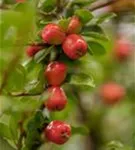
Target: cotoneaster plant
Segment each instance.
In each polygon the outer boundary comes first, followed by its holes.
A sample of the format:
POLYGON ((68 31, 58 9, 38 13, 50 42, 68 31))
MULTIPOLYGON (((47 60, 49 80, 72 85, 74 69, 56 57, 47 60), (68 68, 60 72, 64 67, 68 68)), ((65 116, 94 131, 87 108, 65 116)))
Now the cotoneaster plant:
MULTIPOLYGON (((90 89, 95 86, 92 75, 91 75, 89 70, 82 66, 87 63, 88 63, 92 56, 93 55, 101 55, 105 53, 104 41, 108 42, 109 41, 99 24, 110 17, 95 17, 88 7, 90 7, 92 2, 86 1, 88 2, 74 0, 70 2, 62 0, 46 1, 33 1, 29 0, 22 3, 20 3, 14 6, 15 11, 17 15, 23 13, 22 9, 27 12, 25 15, 30 11, 29 18, 26 19, 27 23, 32 15, 38 15, 31 21, 36 22, 34 27, 36 28, 34 32, 35 37, 31 35, 28 39, 27 43, 30 43, 26 50, 26 54, 30 57, 28 62, 23 63, 23 65, 18 67, 20 71, 24 70, 25 74, 22 78, 26 81, 21 92, 17 89, 18 91, 9 92, 4 90, 4 93, 8 93, 12 96, 20 97, 24 98, 26 95, 28 100, 30 96, 39 104, 36 104, 36 109, 32 110, 27 105, 24 107, 28 109, 22 116, 21 121, 19 119, 19 133, 14 135, 18 136, 14 146, 18 150, 26 149, 27 150, 36 150, 44 143, 49 142, 49 141, 59 145, 64 144, 70 140, 72 133, 82 134, 83 132, 78 130, 85 128, 78 127, 79 129, 62 121, 55 119, 52 117, 54 112, 63 114, 69 105, 69 98, 71 95, 70 101, 74 98, 78 88, 88 88, 90 89), (32 7, 37 10, 35 12, 31 12, 32 7), (44 134, 44 139, 42 139, 42 134, 44 134), (34 71, 34 75, 30 74, 34 71)), ((125 93, 123 89, 117 85, 110 84, 103 88, 101 94, 107 103, 113 103, 120 100, 124 95, 125 93), (105 91, 109 89, 110 88, 112 90, 105 91)), ((24 25, 18 22, 19 26, 23 26, 24 25)), ((74 101, 78 102, 80 100, 78 99, 74 101)), ((23 102, 25 104, 25 98, 23 102)), ((17 38, 20 39, 19 35, 17 38)), ((23 31, 21 33, 23 36, 23 31)), ((33 25, 32 28, 34 30, 33 25)), ((15 110, 15 106, 13 110, 15 110)))

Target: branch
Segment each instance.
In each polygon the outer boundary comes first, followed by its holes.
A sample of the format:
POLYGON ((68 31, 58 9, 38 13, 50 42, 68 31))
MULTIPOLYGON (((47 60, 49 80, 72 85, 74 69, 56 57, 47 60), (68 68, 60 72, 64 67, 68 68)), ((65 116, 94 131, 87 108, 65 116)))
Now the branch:
MULTIPOLYGON (((89 119, 87 115, 88 113, 84 108, 82 102, 82 101, 78 92, 74 90, 73 89, 74 94, 77 98, 78 100, 78 104, 77 102, 80 113, 81 117, 81 121, 83 124, 87 124, 89 119)), ((92 137, 90 133, 87 138, 86 136, 86 149, 89 150, 96 150, 96 146, 95 142, 92 137)))
POLYGON ((61 0, 57 0, 56 3, 57 8, 56 11, 58 13, 62 11, 61 4, 61 0))
POLYGON ((89 8, 90 11, 94 11, 101 8, 105 7, 114 3, 116 1, 114 0, 109 0, 111 1, 107 1, 106 3, 93 3, 94 5, 89 8))
MULTIPOLYGON (((25 130, 24 132, 23 126, 24 120, 20 121, 19 123, 20 135, 18 141, 17 145, 16 145, 18 150, 21 150, 23 145, 23 139, 26 135, 25 130)), ((26 115, 22 116, 25 117, 25 116, 26 115)), ((25 119, 24 117, 23 119, 25 119)))
POLYGON ((42 94, 42 92, 37 93, 33 93, 21 92, 16 92, 14 93, 8 93, 9 95, 15 97, 28 96, 38 96, 42 94))
POLYGON ((57 17, 57 13, 55 11, 51 12, 48 12, 48 13, 41 10, 39 10, 38 13, 45 17, 51 17, 49 16, 53 17, 57 17))

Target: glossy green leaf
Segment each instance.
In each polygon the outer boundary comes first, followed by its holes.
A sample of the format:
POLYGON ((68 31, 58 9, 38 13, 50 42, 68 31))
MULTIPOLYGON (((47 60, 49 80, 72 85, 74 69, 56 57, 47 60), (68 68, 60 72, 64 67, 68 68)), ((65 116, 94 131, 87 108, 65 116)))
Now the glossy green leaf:
POLYGON ((41 110, 37 111, 34 115, 29 121, 27 125, 27 134, 25 142, 27 148, 30 149, 34 149, 32 148, 36 149, 40 146, 42 142, 41 138, 41 134, 44 128, 46 123, 48 123, 48 119, 47 118, 43 116, 43 114, 41 110))
POLYGON ((96 0, 74 0, 72 3, 76 5, 83 6, 87 6, 94 2, 96 0))
POLYGON ((18 139, 18 123, 16 119, 15 120, 15 116, 10 116, 9 125, 9 129, 11 133, 13 139, 16 140, 18 139))
POLYGON ((108 41, 108 38, 104 35, 97 32, 83 32, 82 35, 90 37, 96 39, 106 41, 108 41))
POLYGON ((45 0, 42 5, 42 7, 45 12, 49 12, 53 10, 56 6, 56 0, 45 0))
POLYGON ((97 19, 96 23, 98 24, 102 24, 100 23, 106 22, 115 17, 116 17, 116 14, 114 13, 107 13, 102 15, 97 19))
POLYGON ((68 26, 70 21, 69 19, 61 19, 59 22, 59 26, 64 30, 62 31, 67 31, 68 26))
POLYGON ((69 78, 68 79, 68 84, 80 86, 87 86, 94 87, 95 85, 94 84, 93 77, 92 79, 91 75, 88 75, 83 73, 79 73, 77 74, 70 74, 69 78))
POLYGON ((99 25, 86 25, 88 26, 84 26, 82 29, 82 33, 87 33, 91 32, 102 33, 103 34, 104 33, 102 29, 99 25))
POLYGON ((80 18, 83 23, 86 23, 90 21, 93 17, 92 13, 89 11, 85 9, 78 9, 75 11, 75 15, 76 15, 80 18))
POLYGON ((34 60, 38 63, 39 63, 45 59, 46 57, 51 51, 54 47, 55 46, 52 46, 50 47, 40 51, 37 53, 36 54, 34 57, 34 60))
POLYGON ((102 55, 106 53, 106 51, 104 47, 99 43, 95 41, 88 41, 89 48, 90 48, 93 53, 93 54, 99 56, 97 55, 102 55))
POLYGON ((90 55, 94 55, 94 53, 89 45, 88 46, 88 52, 90 55))
POLYGON ((17 65, 15 69, 11 74, 11 75, 8 80, 8 86, 7 84, 6 89, 8 89, 10 91, 19 90, 23 89, 23 88, 25 84, 26 74, 25 69, 22 65, 18 64, 20 65, 17 65))

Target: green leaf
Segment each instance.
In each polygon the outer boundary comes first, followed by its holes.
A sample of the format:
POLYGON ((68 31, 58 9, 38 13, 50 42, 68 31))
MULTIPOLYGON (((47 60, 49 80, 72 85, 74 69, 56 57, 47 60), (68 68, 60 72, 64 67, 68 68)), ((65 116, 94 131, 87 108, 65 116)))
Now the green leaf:
POLYGON ((6 89, 7 89, 11 91, 15 90, 19 90, 23 89, 25 83, 26 75, 25 68, 20 64, 18 64, 15 69, 11 74, 11 75, 8 80, 8 85, 7 83, 6 89))
POLYGON ((34 80, 32 81, 25 86, 24 91, 26 91, 26 93, 32 93, 30 94, 38 93, 42 92, 44 88, 44 86, 43 88, 44 82, 42 83, 39 81, 35 80, 34 82, 34 80))
POLYGON ((86 25, 88 26, 84 26, 82 30, 82 33, 86 33, 89 32, 87 33, 92 32, 100 33, 104 34, 103 30, 102 29, 99 25, 86 25))
POLYGON ((93 78, 89 75, 83 73, 80 73, 76 74, 71 74, 67 77, 69 77, 68 80, 68 84, 80 86, 85 86, 94 87, 95 86, 93 80, 93 78))
POLYGON ((99 43, 95 41, 88 41, 89 48, 90 48, 94 55, 98 56, 101 55, 105 54, 106 51, 104 47, 99 43))
POLYGON ((40 99, 41 103, 42 102, 44 101, 44 103, 46 99, 47 100, 49 96, 49 95, 48 91, 44 91, 41 96, 40 99))
POLYGON ((86 23, 90 21, 93 17, 92 13, 89 11, 85 9, 78 9, 75 11, 75 15, 77 15, 83 23, 86 23))
POLYGON ((34 56, 34 60, 38 63, 39 63, 45 59, 47 55, 51 52, 54 47, 55 46, 50 46, 49 48, 42 50, 35 54, 37 55, 34 56))
POLYGON ((85 6, 89 5, 95 1, 96 0, 75 0, 71 3, 73 4, 81 6, 85 6))
POLYGON ((96 23, 99 24, 104 23, 102 22, 106 22, 115 17, 116 17, 116 14, 114 13, 107 13, 102 15, 98 18, 97 19, 96 23))
POLYGON ((44 128, 46 123, 48 124, 48 118, 44 117, 42 111, 40 110, 38 111, 37 111, 29 121, 27 125, 27 136, 25 141, 26 145, 27 148, 31 150, 32 149, 36 150, 42 143, 41 136, 41 134, 44 128))
POLYGON ((83 32, 82 35, 91 37, 92 38, 101 40, 106 41, 108 41, 108 38, 104 35, 100 33, 94 32, 83 32))
POLYGON ((121 143, 117 141, 112 141, 108 143, 107 146, 108 150, 122 150, 124 147, 125 146, 121 143))
POLYGON ((25 97, 20 98, 20 100, 16 99, 13 99, 12 106, 9 108, 13 111, 11 112, 15 112, 19 113, 20 111, 20 113, 25 112, 32 112, 36 110, 38 106, 42 105, 40 104, 44 102, 40 101, 38 97, 31 97, 33 96, 29 97, 25 96, 25 97))
POLYGON ((42 5, 42 9, 46 12, 49 12, 53 10, 56 6, 56 0, 45 0, 42 5))
POLYGON ((68 26, 70 21, 69 19, 61 19, 59 22, 59 26, 64 30, 62 31, 67 31, 68 26))
POLYGON ((13 139, 16 140, 18 139, 18 123, 14 116, 10 116, 9 125, 9 129, 11 133, 13 139))
POLYGON ((85 126, 77 127, 73 127, 72 125, 72 135, 76 134, 87 135, 90 133, 89 129, 85 126))
POLYGON ((11 145, 11 143, 9 143, 10 142, 0 136, 0 148, 1 148, 1 150, 17 150, 14 147, 16 147, 13 144, 11 145), (14 146, 14 147, 13 147, 14 146))
POLYGON ((8 139, 12 139, 12 138, 9 128, 6 124, 0 122, 0 136, 8 139))
POLYGON ((90 55, 94 55, 94 53, 89 45, 88 46, 88 52, 90 55))

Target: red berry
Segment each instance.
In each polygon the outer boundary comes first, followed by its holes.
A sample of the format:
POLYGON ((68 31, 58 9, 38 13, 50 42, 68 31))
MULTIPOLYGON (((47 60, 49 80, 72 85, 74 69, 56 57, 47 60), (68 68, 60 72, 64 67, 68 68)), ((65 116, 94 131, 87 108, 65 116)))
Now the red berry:
POLYGON ((62 88, 58 87, 52 87, 48 89, 49 94, 49 98, 48 98, 46 102, 45 100, 45 106, 49 109, 47 110, 54 111, 59 111, 63 110, 66 106, 67 102, 67 98, 65 94, 65 93, 62 88))
POLYGON ((30 57, 34 56, 37 52, 41 50, 43 48, 40 46, 38 46, 34 44, 30 46, 26 49, 27 56, 28 55, 30 57))
POLYGON ((67 124, 61 121, 53 121, 46 127, 45 131, 45 135, 48 140, 56 144, 60 144, 59 145, 66 143, 64 142, 67 142, 71 135, 71 129, 70 125, 67 124))
POLYGON ((67 72, 67 67, 64 63, 58 62, 51 62, 47 67, 45 71, 45 75, 50 86, 51 85, 60 85, 65 79, 67 72))
POLYGON ((70 34, 72 35, 67 36, 62 46, 63 48, 64 53, 71 59, 75 60, 76 59, 77 59, 86 54, 87 50, 87 44, 84 39, 80 36, 75 34, 70 34))
POLYGON ((119 39, 116 43, 114 50, 116 58, 120 61, 124 61, 125 60, 130 56, 132 47, 130 42, 126 40, 122 39, 119 39))
POLYGON ((66 35, 65 34, 59 26, 55 24, 49 24, 45 26, 43 30, 41 35, 43 40, 47 43, 50 44, 58 45, 62 43, 64 40, 66 35))
POLYGON ((107 104, 114 104, 119 101, 125 96, 125 92, 124 88, 116 83, 110 82, 111 83, 107 83, 102 86, 100 91, 100 95, 103 99, 103 101, 107 104))
POLYGON ((82 25, 78 17, 74 16, 75 17, 72 17, 68 26, 67 32, 68 34, 72 34, 79 33, 81 31, 82 25))

